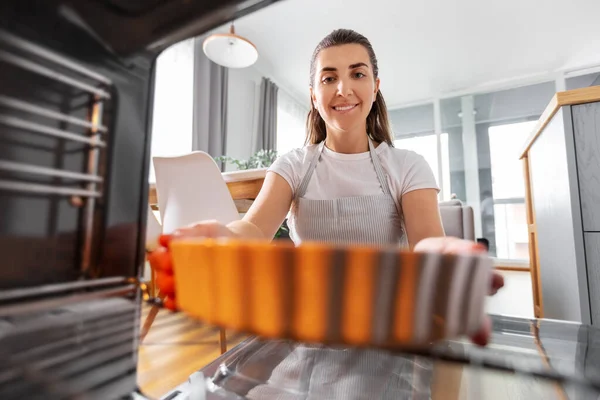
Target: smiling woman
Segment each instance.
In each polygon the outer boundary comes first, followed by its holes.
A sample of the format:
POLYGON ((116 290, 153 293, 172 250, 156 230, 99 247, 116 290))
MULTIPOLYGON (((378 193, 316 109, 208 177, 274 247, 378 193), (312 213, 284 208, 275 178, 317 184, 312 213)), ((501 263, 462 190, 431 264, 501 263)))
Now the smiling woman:
MULTIPOLYGON (((462 254, 485 253, 485 249, 474 242, 444 236, 437 199, 438 189, 431 169, 423 157, 412 151, 394 148, 388 120, 388 113, 379 85, 377 60, 370 42, 357 32, 341 29, 331 33, 318 44, 312 58, 310 72, 310 92, 312 106, 307 119, 307 145, 284 154, 269 168, 263 185, 254 203, 242 219, 224 226, 212 221, 201 221, 192 226, 183 228, 167 240, 177 240, 183 237, 224 237, 271 240, 287 215, 291 238, 298 245, 304 242, 319 242, 334 245, 376 246, 395 245, 423 252, 462 254)), ((427 382, 431 380, 432 367, 411 357, 397 359, 392 367, 374 373, 382 376, 386 384, 380 385, 373 380, 373 360, 359 358, 349 364, 337 358, 344 354, 352 358, 352 349, 332 350, 332 355, 319 360, 309 380, 315 383, 315 398, 347 398, 356 391, 341 381, 332 388, 321 377, 341 373, 362 377, 351 384, 366 388, 375 385, 381 390, 394 387, 394 393, 411 393, 415 381, 427 382), (337 391, 337 396, 317 392, 331 390, 337 391)), ((310 354, 300 352, 289 359, 289 363, 275 380, 288 381, 305 366, 315 362, 310 354)), ((473 340, 478 343, 486 343, 490 329, 489 324, 483 324, 473 340)), ((164 285, 160 291, 173 299, 174 288, 164 285)), ((163 274, 169 274, 169 269, 160 263, 155 268, 163 274)), ((489 279, 496 289, 502 286, 502 281, 489 279)), ((382 357, 380 366, 387 365, 382 357)))

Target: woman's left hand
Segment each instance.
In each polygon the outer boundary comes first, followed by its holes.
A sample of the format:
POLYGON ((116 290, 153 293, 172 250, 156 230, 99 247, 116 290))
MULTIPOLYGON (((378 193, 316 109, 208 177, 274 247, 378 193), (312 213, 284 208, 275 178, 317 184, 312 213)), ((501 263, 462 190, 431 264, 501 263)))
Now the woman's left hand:
MULTIPOLYGON (((452 237, 433 237, 421 240, 414 248, 414 251, 425 252, 437 252, 447 254, 486 254, 488 250, 482 245, 475 242, 452 237)), ((487 345, 491 334, 491 319, 486 315, 483 325, 479 331, 470 338, 476 344, 483 346, 487 345)), ((502 275, 494 271, 490 282, 490 286, 488 290, 488 295, 493 295, 504 286, 504 279, 502 275)))

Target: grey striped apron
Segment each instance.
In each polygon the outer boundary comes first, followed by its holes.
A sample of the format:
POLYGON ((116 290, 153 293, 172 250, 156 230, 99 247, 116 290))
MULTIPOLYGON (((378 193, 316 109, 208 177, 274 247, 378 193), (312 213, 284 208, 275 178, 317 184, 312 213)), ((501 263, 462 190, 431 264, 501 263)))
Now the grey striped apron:
MULTIPOLYGON (((259 385, 248 392, 247 397, 251 399, 295 399, 345 399, 349 400, 368 399, 429 399, 432 368, 430 361, 417 357, 404 357, 379 350, 369 349, 339 348, 308 344, 294 344, 291 351, 271 372, 268 385, 259 385)), ((321 143, 297 191, 289 221, 290 235, 296 244, 305 241, 317 241, 341 244, 355 243, 368 244, 400 244, 404 235, 401 214, 397 208, 378 156, 373 145, 369 139, 369 149, 373 165, 382 189, 383 194, 324 200, 310 200, 303 197, 323 150, 324 142, 321 143)))
POLYGON ((311 200, 303 197, 321 156, 325 143, 321 142, 299 187, 296 192, 288 225, 290 229, 290 237, 297 244, 307 240, 312 241, 330 242, 340 244, 358 243, 365 244, 386 244, 399 243, 404 238, 401 212, 397 207, 378 156, 371 141, 368 140, 370 153, 373 165, 383 193, 377 195, 348 197, 329 200, 311 200))

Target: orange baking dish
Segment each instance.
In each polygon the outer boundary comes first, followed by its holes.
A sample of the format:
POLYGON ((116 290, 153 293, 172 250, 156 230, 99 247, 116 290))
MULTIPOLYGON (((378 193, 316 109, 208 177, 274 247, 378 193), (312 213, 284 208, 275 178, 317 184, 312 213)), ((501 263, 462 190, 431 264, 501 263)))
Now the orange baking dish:
POLYGON ((484 305, 492 267, 490 257, 475 255, 444 255, 412 252, 394 247, 337 246, 320 243, 304 243, 298 246, 276 242, 201 239, 181 239, 170 244, 173 261, 178 308, 190 315, 211 324, 269 338, 284 338, 307 342, 348 344, 360 346, 389 347, 422 346, 442 339, 474 334, 481 325, 484 314, 484 305))

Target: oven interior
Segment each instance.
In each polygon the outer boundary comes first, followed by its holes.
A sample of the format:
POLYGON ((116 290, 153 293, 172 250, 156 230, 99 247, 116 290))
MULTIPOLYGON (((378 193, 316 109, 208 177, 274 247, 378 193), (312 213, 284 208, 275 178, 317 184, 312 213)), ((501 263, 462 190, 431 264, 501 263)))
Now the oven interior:
POLYGON ((101 399, 126 397, 136 390, 137 347, 140 313, 140 281, 145 260, 145 223, 147 215, 154 63, 159 53, 175 43, 202 33, 275 1, 202 0, 3 0, 0 4, 0 356, 0 399, 96 398, 101 399))

